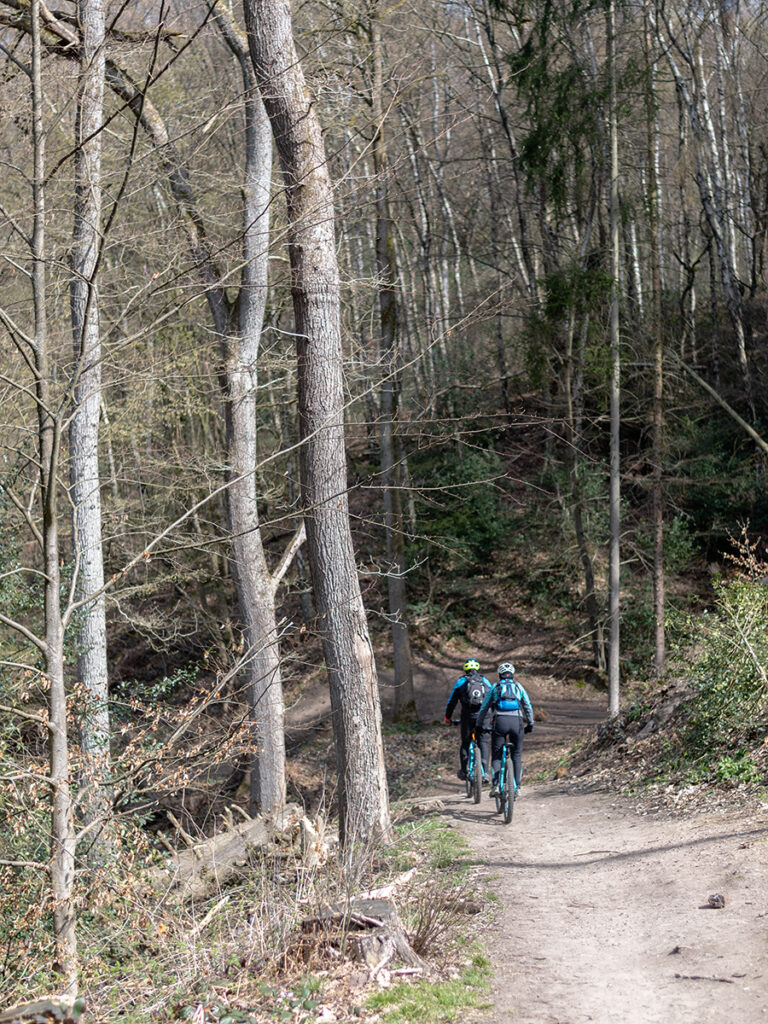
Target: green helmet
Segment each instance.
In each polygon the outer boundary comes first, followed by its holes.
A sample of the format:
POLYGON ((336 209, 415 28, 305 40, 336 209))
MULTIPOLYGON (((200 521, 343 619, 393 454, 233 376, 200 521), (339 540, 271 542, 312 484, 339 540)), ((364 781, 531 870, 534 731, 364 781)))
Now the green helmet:
POLYGON ((465 662, 462 669, 466 672, 473 670, 479 671, 480 667, 479 663, 476 659, 472 658, 465 662))

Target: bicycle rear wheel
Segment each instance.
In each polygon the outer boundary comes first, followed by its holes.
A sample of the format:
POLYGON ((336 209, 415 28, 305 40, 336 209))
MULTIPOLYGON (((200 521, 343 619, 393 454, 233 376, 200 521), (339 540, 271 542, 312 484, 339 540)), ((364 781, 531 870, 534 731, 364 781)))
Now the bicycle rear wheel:
POLYGON ((507 758, 504 775, 504 782, 502 796, 503 822, 508 825, 512 820, 515 797, 515 789, 513 769, 511 759, 507 758))
POLYGON ((505 749, 502 752, 502 760, 499 775, 496 786, 495 803, 497 814, 501 813, 503 808, 503 801, 502 797, 505 774, 506 754, 505 749))

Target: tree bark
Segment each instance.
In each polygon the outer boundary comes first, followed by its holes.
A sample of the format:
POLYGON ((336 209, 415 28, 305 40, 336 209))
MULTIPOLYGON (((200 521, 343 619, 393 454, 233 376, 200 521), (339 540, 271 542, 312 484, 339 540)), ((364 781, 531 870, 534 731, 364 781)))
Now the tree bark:
POLYGON ((281 161, 289 221, 289 242, 298 367, 302 497, 307 528, 308 551, 317 604, 318 618, 329 679, 339 775, 340 831, 348 850, 379 837, 391 837, 376 668, 356 569, 349 519, 346 476, 339 283, 335 244, 333 197, 320 128, 294 44, 289 0, 244 0, 246 24, 251 55, 281 161))
POLYGON ((663 343, 660 258, 658 185, 655 156, 656 149, 655 66, 647 5, 644 14, 644 39, 645 47, 647 148, 648 171, 648 204, 650 247, 651 293, 651 329, 653 341, 654 386, 653 397, 653 467, 652 480, 654 555, 653 568, 654 648, 654 668, 657 676, 661 676, 665 668, 665 610, 663 466, 664 447, 663 363, 664 349, 663 343))
POLYGON ((99 465, 99 432, 101 397, 102 363, 97 275, 100 261, 101 189, 101 150, 105 57, 104 9, 101 0, 79 0, 78 11, 82 44, 81 49, 76 126, 74 223, 70 282, 71 318, 75 357, 72 416, 69 431, 71 496, 76 565, 76 600, 84 602, 77 637, 79 679, 86 704, 79 718, 84 761, 83 780, 85 825, 101 821, 89 846, 89 863, 100 864, 115 854, 115 835, 111 825, 111 792, 108 780, 110 759, 110 724, 108 702, 108 670, 99 465))

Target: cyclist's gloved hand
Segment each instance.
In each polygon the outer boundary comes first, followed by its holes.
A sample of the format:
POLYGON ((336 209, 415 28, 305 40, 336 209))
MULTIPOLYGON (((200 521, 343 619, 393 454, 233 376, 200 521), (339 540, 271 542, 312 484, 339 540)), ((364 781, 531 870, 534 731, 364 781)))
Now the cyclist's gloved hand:
POLYGON ((449 725, 451 724, 451 720, 449 717, 445 716, 444 719, 444 723, 445 725, 449 725))
POLYGON ((524 729, 525 734, 526 733, 531 733, 533 730, 533 724, 527 724, 524 729))

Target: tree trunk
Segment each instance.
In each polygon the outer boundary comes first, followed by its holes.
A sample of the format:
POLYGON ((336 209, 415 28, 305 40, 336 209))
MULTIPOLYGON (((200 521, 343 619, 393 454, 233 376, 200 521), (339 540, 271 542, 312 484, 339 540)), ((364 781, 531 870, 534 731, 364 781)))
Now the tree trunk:
POLYGON ((320 128, 294 44, 289 0, 245 0, 246 24, 251 55, 281 161, 289 219, 289 241, 298 366, 302 496, 307 527, 308 552, 316 597, 319 623, 329 679, 339 775, 340 833, 348 850, 379 837, 391 837, 376 668, 356 568, 349 520, 345 456, 340 301, 332 192, 320 128))
POLYGON ((370 29, 371 93, 374 134, 372 149, 375 175, 376 251, 383 377, 380 395, 380 456, 384 504, 384 519, 388 565, 387 579, 389 614, 394 658, 394 718, 396 722, 416 718, 411 651, 407 617, 406 568, 401 495, 396 480, 395 439, 399 384, 399 368, 395 248, 388 197, 388 161, 384 138, 383 67, 378 10, 371 11, 370 29))
POLYGON ((657 676, 663 675, 665 667, 665 600, 663 503, 663 462, 664 420, 663 397, 663 344, 660 258, 658 186, 655 157, 656 146, 655 69, 647 5, 645 6, 644 31, 647 90, 646 103, 648 177, 648 203, 650 246, 651 292, 651 329, 653 341, 654 382, 653 405, 653 479, 652 483, 654 551, 653 576, 654 639, 654 668, 657 676))
POLYGON ((226 491, 232 541, 232 566, 248 654, 246 668, 249 713, 253 724, 256 747, 250 766, 249 813, 272 813, 285 805, 284 705, 275 604, 275 591, 266 560, 260 529, 256 473, 258 459, 257 418, 258 361, 268 284, 269 222, 272 155, 270 126, 251 67, 246 39, 224 8, 217 13, 217 25, 241 65, 245 97, 245 172, 243 218, 243 265, 237 312, 238 324, 229 324, 224 340, 224 390, 230 487, 226 491))
POLYGON ((87 703, 80 715, 80 731, 84 760, 83 783, 85 824, 102 823, 92 835, 88 856, 90 864, 102 863, 115 853, 115 834, 110 826, 111 796, 108 781, 110 754, 110 725, 108 703, 108 676, 99 465, 99 436, 102 366, 97 278, 100 255, 101 192, 101 135, 104 83, 104 12, 101 0, 79 0, 79 18, 82 40, 76 125, 74 229, 71 262, 71 317, 75 354, 73 412, 69 430, 71 499, 77 575, 75 597, 83 606, 77 638, 79 680, 87 703))
MULTIPOLYGON (((580 430, 577 426, 581 419, 581 411, 574 408, 574 362, 573 347, 575 318, 572 312, 567 329, 565 378, 564 385, 566 408, 566 462, 568 467, 571 496, 571 512, 577 544, 584 574, 585 588, 585 600, 595 667, 601 672, 606 671, 605 644, 597 597, 593 563, 584 523, 584 501, 579 470, 582 457, 580 430)), ((584 332, 589 328, 585 321, 584 332)), ((583 353, 584 343, 579 350, 583 353)), ((579 393, 579 407, 582 400, 579 393)), ((583 357, 580 353, 580 362, 583 357)))
POLYGON ((610 176, 610 229, 611 271, 610 332, 610 521, 609 596, 610 645, 609 650, 609 712, 612 718, 618 716, 620 695, 620 413, 620 355, 619 310, 620 267, 619 224, 618 133, 616 87, 616 28, 615 0, 609 0, 607 12, 607 33, 609 88, 610 176))
POLYGON ((45 675, 48 682, 49 720, 49 765, 52 806, 51 821, 51 875, 55 953, 55 968, 62 976, 65 996, 76 998, 78 985, 78 963, 74 890, 76 842, 70 789, 66 698, 64 672, 64 632, 60 601, 60 558, 58 528, 57 477, 61 422, 53 413, 55 404, 51 389, 52 372, 48 347, 46 316, 45 212, 45 135, 41 63, 40 0, 31 0, 32 55, 32 135, 34 151, 33 195, 34 215, 32 242, 32 279, 34 310, 34 366, 37 409, 43 556, 45 637, 44 654, 45 675))

